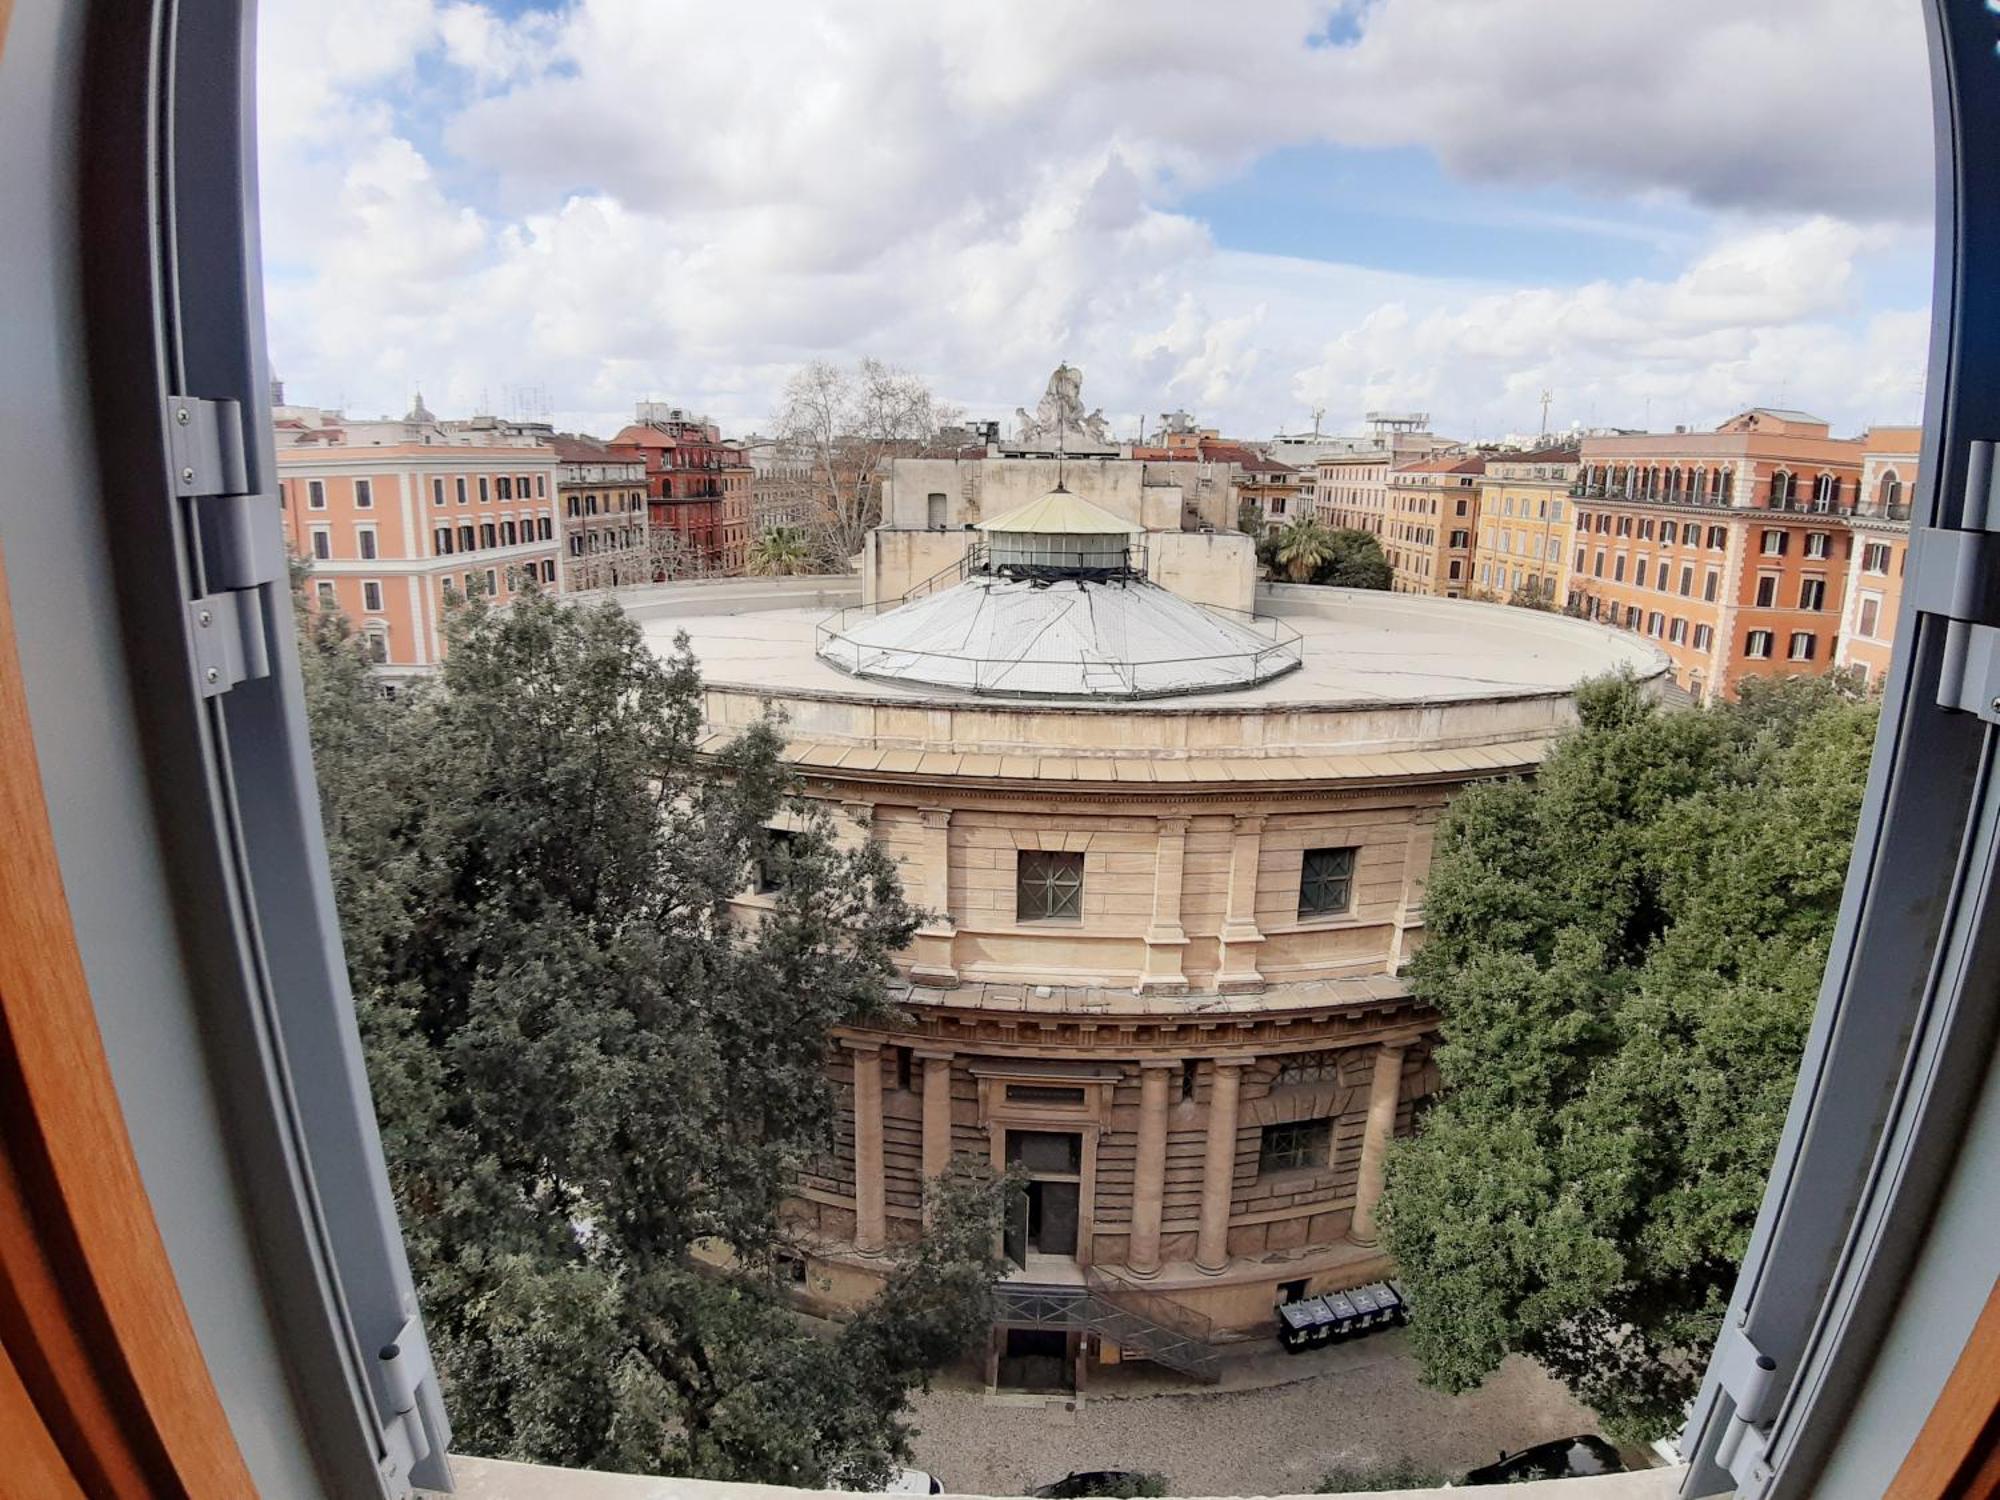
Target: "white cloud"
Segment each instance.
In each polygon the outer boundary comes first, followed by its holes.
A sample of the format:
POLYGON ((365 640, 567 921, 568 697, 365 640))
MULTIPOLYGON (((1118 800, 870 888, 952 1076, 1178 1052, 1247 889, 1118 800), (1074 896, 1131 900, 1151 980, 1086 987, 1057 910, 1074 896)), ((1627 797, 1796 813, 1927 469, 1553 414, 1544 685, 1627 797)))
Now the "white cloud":
POLYGON ((1598 282, 1567 290, 1535 289, 1483 294, 1418 310, 1401 301, 1383 305, 1327 343, 1316 363, 1299 371, 1293 392, 1299 401, 1344 411, 1406 407, 1486 416, 1487 432, 1533 425, 1542 388, 1555 391, 1557 425, 1709 424, 1751 404, 1793 402, 1849 428, 1918 414, 1927 320, 1921 311, 1865 312, 1855 294, 1854 259, 1871 236, 1834 220, 1814 219, 1786 230, 1732 236, 1671 281, 1598 282))
POLYGON ((607 428, 645 394, 687 400, 740 427, 766 422, 789 368, 806 357, 876 354, 924 372, 947 398, 998 415, 1035 393, 1058 356, 1077 360, 1119 430, 1173 403, 1251 435, 1323 404, 1343 416, 1397 393, 1463 425, 1497 422, 1546 382, 1610 407, 1632 395, 1713 407, 1763 379, 1825 406, 1829 390, 1864 398, 1911 323, 1867 316, 1857 268, 1901 232, 1856 226, 1909 217, 1907 122, 1924 118, 1913 0, 1780 0, 1754 23, 1720 0, 1609 6, 1577 0, 1374 0, 1352 18, 1358 40, 1308 47, 1341 13, 1323 0, 1239 6, 1220 30, 1211 4, 953 6, 920 0, 798 1, 590 0, 509 20, 469 0, 386 0, 363 21, 307 0, 270 0, 263 17, 264 194, 273 355, 297 397, 390 410, 420 378, 434 408, 461 411, 515 386, 546 389, 560 422, 607 428), (1514 289, 1222 251, 1182 202, 1278 146, 1318 141, 1422 147, 1471 178, 1578 182, 1604 190, 1607 221, 1634 192, 1730 206, 1683 275, 1655 283, 1514 289))

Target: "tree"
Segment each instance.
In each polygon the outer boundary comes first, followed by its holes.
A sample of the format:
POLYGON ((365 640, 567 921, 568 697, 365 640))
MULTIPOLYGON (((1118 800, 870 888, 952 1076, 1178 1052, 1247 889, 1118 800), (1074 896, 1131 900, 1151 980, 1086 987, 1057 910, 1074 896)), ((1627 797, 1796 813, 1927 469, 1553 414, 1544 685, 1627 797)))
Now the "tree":
POLYGON ((1390 589, 1393 579, 1393 571, 1379 540, 1373 533, 1361 529, 1335 528, 1332 532, 1331 558, 1314 574, 1313 583, 1352 588, 1383 590, 1390 589))
POLYGON ((1554 613, 1556 609, 1553 582, 1544 576, 1529 574, 1520 586, 1512 590, 1505 602, 1510 606, 1554 613))
POLYGON ((1294 582, 1354 588, 1387 590, 1393 581, 1393 571, 1377 537, 1365 530, 1329 527, 1316 517, 1302 516, 1265 534, 1258 542, 1259 561, 1268 567, 1282 567, 1294 582))
POLYGON ((852 371, 825 361, 812 361, 794 374, 787 386, 779 427, 782 440, 810 459, 815 479, 816 518, 810 529, 827 566, 845 570, 880 517, 879 478, 889 459, 933 441, 941 427, 958 419, 958 412, 940 404, 920 378, 873 359, 864 359, 852 371))
POLYGON ((559 1464, 803 1485, 878 1485, 907 1453, 906 1395, 984 1329, 1000 1219, 997 1190, 973 1176, 934 1186, 929 1234, 873 1304, 832 1338, 808 1330, 786 1309, 773 1268, 780 1206, 802 1160, 831 1147, 832 1106, 823 1068, 831 1027, 884 1015, 892 959, 919 921, 878 845, 841 846, 819 806, 793 797, 775 723, 754 724, 709 764, 698 763, 702 685, 684 641, 662 659, 615 606, 570 607, 530 590, 498 612, 476 598, 453 607, 441 679, 386 700, 338 618, 308 613, 303 651, 327 837, 356 1005, 392 1179, 459 1445, 465 1451, 559 1464), (771 909, 750 925, 729 908, 760 860, 780 876, 771 909), (787 808, 796 836, 774 842, 766 827, 787 808))
POLYGON ((774 526, 760 533, 748 548, 747 571, 756 575, 791 575, 816 571, 816 559, 810 538, 803 528, 793 526, 774 526))
POLYGON ((1415 1139, 1391 1152, 1385 1239, 1414 1302, 1413 1343, 1428 1383, 1456 1392, 1478 1384, 1511 1351, 1541 1360, 1626 1439, 1661 1435, 1679 1426, 1718 1328, 1763 1191, 1826 956, 1862 796, 1876 713, 1836 681, 1744 682, 1740 702, 1668 714, 1653 707, 1630 680, 1598 681, 1579 692, 1581 727, 1550 754, 1536 780, 1475 786, 1456 800, 1442 827, 1426 894, 1427 937, 1412 969, 1416 994, 1441 1012, 1443 1094, 1415 1139))
POLYGON ((1278 531, 1275 558, 1294 582, 1308 582, 1323 565, 1332 561, 1334 554, 1333 532, 1315 517, 1302 516, 1286 524, 1278 531))

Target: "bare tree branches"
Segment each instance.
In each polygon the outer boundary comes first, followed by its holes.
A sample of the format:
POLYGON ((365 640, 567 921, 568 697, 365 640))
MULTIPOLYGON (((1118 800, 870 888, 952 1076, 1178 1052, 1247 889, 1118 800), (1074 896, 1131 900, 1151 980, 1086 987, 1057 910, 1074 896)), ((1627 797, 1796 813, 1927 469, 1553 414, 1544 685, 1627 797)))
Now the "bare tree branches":
POLYGON ((780 435, 810 460, 814 505, 805 527, 829 564, 844 570, 880 517, 880 477, 889 458, 916 451, 936 437, 940 427, 957 417, 954 410, 942 406, 920 378, 870 358, 850 369, 819 360, 802 367, 788 383, 780 435))

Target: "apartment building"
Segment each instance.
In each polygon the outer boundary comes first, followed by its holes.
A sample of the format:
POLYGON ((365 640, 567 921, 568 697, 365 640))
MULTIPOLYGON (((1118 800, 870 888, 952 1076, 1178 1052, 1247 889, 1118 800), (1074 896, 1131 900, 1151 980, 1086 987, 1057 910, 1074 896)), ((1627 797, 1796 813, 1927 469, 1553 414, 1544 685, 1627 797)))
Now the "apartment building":
POLYGON ((1585 438, 1574 496, 1579 503, 1567 603, 1587 616, 1652 637, 1670 654, 1678 684, 1701 700, 1718 691, 1731 694, 1742 679, 1823 672, 1835 664, 1854 536, 1849 524, 1861 487, 1866 440, 1832 438, 1827 423, 1802 412, 1757 407, 1710 431, 1585 438))
POLYGON ((1580 466, 1580 453, 1576 447, 1550 447, 1524 452, 1490 453, 1481 482, 1472 573, 1474 591, 1504 600, 1537 597, 1559 607, 1568 597, 1577 505, 1570 493, 1580 466))
POLYGON ((1204 442, 1199 455, 1208 462, 1227 462, 1235 464, 1239 504, 1254 504, 1267 526, 1281 526, 1311 511, 1307 499, 1307 478, 1310 474, 1247 445, 1204 442))
POLYGON ((1480 483, 1487 461, 1477 455, 1418 460, 1390 470, 1387 487, 1387 508, 1382 540, 1393 570, 1392 588, 1398 592, 1462 597, 1471 590, 1475 532, 1479 521, 1480 483))
POLYGON ((1846 520, 1852 533, 1835 664, 1856 674, 1865 684, 1877 685, 1888 671, 1909 545, 1910 498, 1917 479, 1921 429, 1913 427, 1872 428, 1866 436, 1860 489, 1853 512, 1846 520))
POLYGON ((752 537, 777 527, 810 527, 823 515, 818 479, 811 454, 787 440, 753 435, 743 440, 741 447, 752 470, 750 520, 752 537))
POLYGON ((614 452, 608 443, 596 438, 561 435, 551 441, 557 462, 556 485, 564 542, 559 563, 565 589, 608 587, 650 581, 646 476, 643 460, 614 452))
POLYGON ((1314 459, 1313 507, 1321 519, 1334 527, 1365 530, 1379 536, 1387 534, 1389 500, 1388 483, 1391 472, 1401 465, 1434 457, 1456 445, 1430 432, 1428 413, 1368 413, 1368 430, 1356 437, 1324 441, 1314 459))
POLYGON ((556 497, 556 454, 547 446, 458 445, 436 442, 391 442, 352 447, 336 444, 280 447, 277 452, 281 509, 287 544, 310 567, 309 596, 315 607, 339 609, 351 620, 386 673, 432 670, 443 657, 442 620, 447 597, 475 591, 502 603, 528 582, 556 590, 562 541, 556 497))
POLYGON ((724 573, 742 573, 750 538, 753 469, 741 446, 723 441, 716 425, 681 408, 651 401, 639 403, 634 421, 610 440, 613 451, 644 462, 651 529, 673 531, 700 560, 724 573))

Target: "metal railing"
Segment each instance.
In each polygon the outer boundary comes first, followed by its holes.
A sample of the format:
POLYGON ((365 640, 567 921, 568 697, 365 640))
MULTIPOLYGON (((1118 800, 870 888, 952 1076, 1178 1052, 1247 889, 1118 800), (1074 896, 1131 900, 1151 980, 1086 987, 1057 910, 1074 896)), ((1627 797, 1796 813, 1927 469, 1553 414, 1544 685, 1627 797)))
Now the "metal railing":
POLYGON ((855 620, 874 616, 916 597, 908 594, 901 599, 851 606, 837 611, 815 626, 815 650, 822 660, 853 675, 892 681, 910 680, 949 686, 983 696, 1048 697, 1054 690, 1032 682, 1038 668, 1061 668, 1081 671, 1081 695, 1119 699, 1142 699, 1242 687, 1278 676, 1303 665, 1303 638, 1297 630, 1274 618, 1216 606, 1198 606, 1269 638, 1268 644, 1238 651, 1205 655, 1111 661, 1035 656, 985 657, 899 645, 864 644, 845 634, 855 620), (933 661, 942 669, 922 678, 908 672, 909 665, 933 661))
MULTIPOLYGON (((992 567, 985 542, 970 545, 962 557, 910 587, 903 595, 842 608, 815 624, 815 650, 822 660, 853 675, 892 681, 905 679, 937 683, 939 675, 952 678, 948 685, 985 696, 1047 697, 1051 691, 1027 681, 1038 667, 1079 667, 1072 658, 972 657, 956 652, 860 643, 845 635, 855 622, 889 612, 976 576, 1028 577, 1034 570, 992 567), (970 669, 915 679, 902 669, 926 659, 970 669)), ((1266 646, 1215 655, 1083 663, 1083 692, 1093 697, 1139 699, 1224 690, 1267 680, 1303 665, 1303 639, 1299 632, 1276 618, 1205 603, 1195 606, 1269 638, 1266 646)), ((1127 565, 1111 577, 1136 581, 1144 578, 1146 553, 1143 545, 1126 550, 1127 565), (1139 553, 1138 571, 1131 571, 1131 553, 1139 553)), ((1069 569, 1061 577, 1079 576, 1069 569)))
POLYGON ((1125 1350, 1206 1383, 1218 1381, 1220 1357, 1212 1342, 1213 1326, 1207 1317, 1159 1293, 1140 1288, 1094 1268, 1085 1271, 1085 1285, 1051 1285, 1006 1281, 995 1284, 992 1298, 993 1322, 1002 1326, 1093 1331, 1125 1350))

